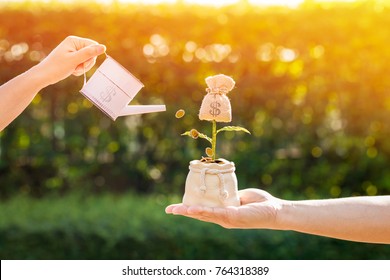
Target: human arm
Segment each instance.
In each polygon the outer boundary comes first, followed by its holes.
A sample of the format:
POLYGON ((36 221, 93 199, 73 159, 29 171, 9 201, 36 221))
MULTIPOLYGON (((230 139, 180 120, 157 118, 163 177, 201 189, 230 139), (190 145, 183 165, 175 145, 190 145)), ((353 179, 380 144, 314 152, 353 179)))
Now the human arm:
POLYGON ((305 233, 353 241, 390 244, 390 196, 354 197, 333 199, 290 201, 277 198, 264 191, 257 189, 247 189, 239 192, 241 200, 241 206, 237 207, 216 208, 196 206, 187 207, 182 204, 169 205, 166 209, 166 213, 185 216, 203 221, 215 223, 227 228, 290 230, 305 233))
POLYGON ((104 53, 105 47, 92 40, 73 36, 69 36, 62 41, 45 59, 25 72, 9 81, 0 87, 0 132, 11 122, 28 106, 39 91, 47 86, 58 82, 66 78, 72 74, 78 76, 91 69, 95 62, 98 55, 104 53))

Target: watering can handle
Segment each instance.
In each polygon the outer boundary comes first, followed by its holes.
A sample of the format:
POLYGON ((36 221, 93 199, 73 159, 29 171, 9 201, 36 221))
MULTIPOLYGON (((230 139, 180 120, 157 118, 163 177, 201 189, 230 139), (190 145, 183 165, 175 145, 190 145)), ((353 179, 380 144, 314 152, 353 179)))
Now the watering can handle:
MULTIPOLYGON (((85 67, 85 63, 83 63, 83 75, 84 81, 83 85, 86 85, 87 81, 86 72, 87 72, 85 67)), ((107 53, 105 51, 104 53, 106 56, 107 59, 109 57, 107 53)))

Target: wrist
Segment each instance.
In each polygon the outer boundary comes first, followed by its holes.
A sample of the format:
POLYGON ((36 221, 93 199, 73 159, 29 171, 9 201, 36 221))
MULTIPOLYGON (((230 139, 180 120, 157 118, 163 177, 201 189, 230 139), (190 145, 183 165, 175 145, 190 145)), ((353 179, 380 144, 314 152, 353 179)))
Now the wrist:
POLYGON ((295 212, 297 211, 295 203, 293 201, 285 200, 280 200, 279 203, 279 207, 276 211, 277 214, 275 218, 275 229, 282 230, 293 230, 296 216, 295 212))
POLYGON ((26 70, 25 75, 28 75, 30 83, 31 86, 37 91, 39 91, 44 88, 52 84, 52 83, 49 78, 49 73, 42 67, 41 63, 38 64, 32 67, 27 71, 26 70))

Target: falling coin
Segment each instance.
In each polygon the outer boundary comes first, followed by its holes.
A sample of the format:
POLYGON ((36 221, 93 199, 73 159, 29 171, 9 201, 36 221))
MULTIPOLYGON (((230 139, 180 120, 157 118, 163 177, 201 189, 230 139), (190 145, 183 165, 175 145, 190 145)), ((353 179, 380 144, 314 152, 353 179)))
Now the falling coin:
POLYGON ((180 109, 176 112, 175 117, 177 118, 181 118, 185 115, 185 111, 182 109, 180 109))
POLYGON ((209 147, 208 146, 205 150, 207 156, 212 157, 213 155, 212 149, 209 147))
POLYGON ((190 135, 193 139, 197 139, 199 136, 199 132, 195 129, 191 129, 190 131, 190 135))

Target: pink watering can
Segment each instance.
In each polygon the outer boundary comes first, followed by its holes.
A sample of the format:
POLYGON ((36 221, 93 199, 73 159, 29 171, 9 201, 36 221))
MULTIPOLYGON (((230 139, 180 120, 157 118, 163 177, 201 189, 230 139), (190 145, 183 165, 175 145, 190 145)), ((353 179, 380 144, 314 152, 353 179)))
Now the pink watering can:
POLYGON ((98 68, 88 81, 86 81, 86 77, 84 72, 84 84, 80 92, 96 106, 102 111, 115 121, 117 117, 139 114, 166 111, 166 105, 128 105, 144 85, 135 77, 114 59, 107 55, 106 59, 98 68))

